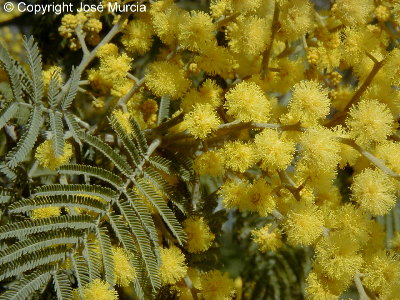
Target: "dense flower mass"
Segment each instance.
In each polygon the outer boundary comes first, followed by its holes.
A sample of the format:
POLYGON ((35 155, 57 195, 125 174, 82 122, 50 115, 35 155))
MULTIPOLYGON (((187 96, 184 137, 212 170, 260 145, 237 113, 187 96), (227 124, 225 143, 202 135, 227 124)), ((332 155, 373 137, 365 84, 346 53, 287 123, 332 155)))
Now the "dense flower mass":
POLYGON ((400 192, 400 0, 150 0, 138 1, 102 0, 94 10, 63 13, 58 18, 40 14, 27 14, 14 19, 0 10, 0 227, 0 299, 76 299, 93 300, 142 299, 214 300, 279 299, 336 300, 341 299, 400 300, 400 208, 398 202, 400 192), (145 7, 143 11, 119 11, 111 8, 126 5, 145 7), (19 34, 32 29, 36 42, 19 34))

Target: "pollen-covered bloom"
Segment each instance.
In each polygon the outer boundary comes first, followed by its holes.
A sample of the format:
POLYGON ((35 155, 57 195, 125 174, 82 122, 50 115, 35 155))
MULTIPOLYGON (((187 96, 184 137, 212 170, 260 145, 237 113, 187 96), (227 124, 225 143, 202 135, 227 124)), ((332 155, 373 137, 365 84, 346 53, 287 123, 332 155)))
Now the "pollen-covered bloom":
POLYGON ((392 180, 389 176, 378 169, 370 169, 368 168, 359 174, 355 175, 353 183, 351 187, 353 199, 360 205, 360 207, 364 210, 374 215, 384 215, 392 209, 396 202, 395 191, 396 193, 396 187, 392 180))
POLYGON ((265 122, 269 120, 270 114, 272 107, 271 103, 260 87, 256 83, 252 82, 241 82, 233 88, 229 90, 227 94, 225 95, 226 101, 224 105, 227 110, 227 114, 235 118, 246 122, 248 121, 265 122))
POLYGON ((257 243, 261 252, 274 251, 275 251, 283 245, 281 238, 281 234, 279 230, 280 229, 273 229, 271 225, 269 224, 257 230, 253 230, 252 233, 252 237, 254 242, 257 243))
POLYGON ((191 15, 186 15, 182 21, 179 26, 179 35, 178 35, 180 44, 183 48, 188 49, 192 51, 201 51, 203 47, 209 43, 216 44, 215 34, 216 26, 213 22, 212 18, 206 13, 202 12, 195 12, 197 11, 191 13, 191 15))
POLYGON ((193 167, 196 172, 200 175, 221 176, 224 172, 225 157, 222 151, 218 150, 213 151, 208 151, 195 158, 193 167))
POLYGON ((200 279, 201 283, 201 299, 208 300, 227 300, 232 299, 235 293, 234 284, 233 280, 229 278, 228 273, 223 273, 218 270, 213 270, 206 273, 202 274, 200 279))
POLYGON ((56 156, 54 152, 53 144, 53 140, 47 140, 38 146, 36 150, 35 157, 38 161, 40 165, 51 170, 54 170, 60 166, 68 163, 72 155, 72 145, 65 141, 63 150, 64 154, 60 156, 56 156))
POLYGON ((211 133, 217 129, 220 124, 220 121, 215 111, 210 104, 197 104, 192 111, 185 115, 184 120, 184 125, 187 129, 195 138, 204 139, 211 133))
POLYGON ((263 216, 271 212, 275 207, 275 200, 272 194, 272 188, 262 177, 253 181, 248 187, 246 197, 242 198, 239 203, 239 209, 243 211, 243 210, 247 210, 257 212, 263 216))
POLYGON ((245 143, 238 141, 228 142, 224 144, 223 150, 226 158, 230 158, 225 160, 225 165, 234 171, 241 172, 245 172, 249 168, 253 166, 257 159, 256 155, 255 150, 252 144, 245 143))
POLYGON ((151 47, 153 40, 152 38, 153 32, 151 25, 141 20, 133 20, 124 28, 123 35, 121 41, 125 48, 131 53, 136 54, 142 55, 146 53, 151 47))
POLYGON ((261 159, 261 165, 264 169, 273 170, 283 170, 287 168, 293 159, 295 149, 295 145, 293 142, 289 141, 284 138, 279 136, 278 130, 266 129, 255 137, 255 147, 258 158, 261 159))
POLYGON ((186 275, 188 267, 185 262, 185 257, 181 250, 175 246, 171 246, 170 248, 160 248, 160 254, 161 264, 159 268, 160 274, 161 279, 164 284, 174 284, 180 280, 186 275))
POLYGON ((100 279, 95 279, 83 288, 83 296, 84 300, 90 300, 94 299, 99 300, 118 300, 118 293, 111 287, 110 287, 108 283, 100 279))
POLYGON ((368 146, 373 142, 382 142, 393 132, 394 126, 394 120, 392 114, 385 104, 381 103, 376 100, 363 100, 355 106, 351 107, 349 114, 350 115, 348 119, 346 119, 346 123, 350 130, 351 135, 360 146, 368 146))
POLYGON ((324 222, 322 213, 316 205, 304 202, 296 203, 288 213, 284 223, 284 228, 286 232, 288 241, 290 244, 295 245, 305 246, 313 244, 320 235, 322 235, 324 222))
POLYGON ((309 126, 316 123, 317 121, 325 118, 329 113, 330 105, 330 101, 328 97, 328 90, 322 87, 321 84, 315 81, 302 81, 294 85, 292 98, 289 103, 289 111, 294 117, 300 121, 303 126, 309 126))
POLYGON ((131 263, 129 258, 130 254, 123 248, 119 247, 112 247, 112 255, 114 263, 114 271, 116 283, 118 286, 127 287, 135 279, 136 275, 135 270, 131 263))
POLYGON ((183 223, 183 228, 187 235, 187 248, 189 252, 194 253, 202 252, 208 250, 212 243, 215 237, 213 233, 211 232, 209 227, 205 221, 203 217, 193 217, 186 219, 183 223))
POLYGON ((145 82, 148 88, 157 96, 169 96, 174 99, 178 98, 188 89, 190 85, 190 81, 186 78, 183 70, 179 66, 167 61, 159 61, 153 63, 148 67, 147 72, 145 76, 145 82))

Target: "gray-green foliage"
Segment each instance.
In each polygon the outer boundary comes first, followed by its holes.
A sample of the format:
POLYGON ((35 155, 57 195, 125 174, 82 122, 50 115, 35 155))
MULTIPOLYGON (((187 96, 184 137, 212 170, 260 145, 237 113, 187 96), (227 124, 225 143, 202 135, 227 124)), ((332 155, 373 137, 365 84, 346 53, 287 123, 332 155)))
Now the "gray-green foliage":
MULTIPOLYGON (((137 275, 133 285, 138 298, 152 298, 161 286, 158 270, 160 262, 158 250, 159 244, 155 220, 157 218, 157 227, 163 226, 180 245, 185 241, 185 234, 174 212, 184 215, 185 196, 170 186, 162 174, 174 174, 184 180, 190 180, 190 173, 184 164, 173 163, 167 157, 158 156, 134 119, 129 119, 132 133, 126 133, 113 115, 109 120, 115 136, 121 147, 113 147, 80 126, 72 109, 79 86, 80 73, 78 69, 72 69, 70 78, 63 87, 57 80, 57 74, 53 74, 44 97, 45 88, 42 77, 42 65, 39 50, 32 38, 26 38, 24 43, 28 59, 29 73, 8 54, 4 47, 0 46, 0 65, 8 74, 12 97, 2 101, 0 115, 0 130, 5 126, 10 126, 18 129, 19 134, 16 146, 0 159, 0 179, 3 186, 0 190, 0 204, 4 216, 0 228, 0 279, 5 287, 0 299, 28 299, 52 284, 57 299, 71 299, 74 287, 82 297, 82 287, 92 280, 101 278, 113 285, 115 284, 112 247, 119 246, 134 254, 131 258, 137 275), (58 168, 55 179, 63 178, 62 184, 43 185, 35 179, 30 178, 28 171, 33 165, 32 150, 37 146, 38 138, 45 132, 50 132, 55 155, 63 155, 65 139, 75 140, 75 149, 81 153, 81 163, 72 163, 58 168), (40 219, 30 218, 32 210, 47 207, 62 207, 61 215, 40 219), (22 107, 29 116, 24 124, 17 124, 15 120, 22 107), (104 164, 96 165, 90 153, 102 156, 104 164), (172 200, 169 206, 164 199, 164 195, 172 200), (155 217, 151 214, 150 207, 155 210, 155 217)), ((168 113, 169 100, 164 98, 160 118, 164 120, 168 113)))

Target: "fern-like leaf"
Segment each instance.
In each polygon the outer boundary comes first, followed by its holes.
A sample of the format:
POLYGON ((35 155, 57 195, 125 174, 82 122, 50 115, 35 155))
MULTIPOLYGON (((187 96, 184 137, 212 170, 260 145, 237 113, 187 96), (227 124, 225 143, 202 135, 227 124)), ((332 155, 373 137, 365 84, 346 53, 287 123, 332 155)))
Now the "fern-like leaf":
POLYGON ((19 101, 21 100, 23 95, 22 91, 22 87, 18 70, 15 60, 12 58, 4 46, 0 44, 0 62, 3 67, 8 75, 12 89, 15 101, 19 101))
POLYGON ((13 118, 18 110, 18 103, 16 102, 10 102, 5 105, 5 106, 0 112, 0 129, 2 129, 6 124, 9 120, 13 118))
POLYGON ((94 224, 92 219, 90 216, 82 215, 77 216, 61 215, 63 216, 44 218, 46 219, 29 220, 8 224, 0 226, 0 239, 14 238, 19 237, 17 238, 28 236, 26 235, 42 232, 46 232, 59 229, 64 229, 68 228, 75 229, 90 229, 94 228, 94 224))
POLYGON ((142 156, 144 156, 147 152, 148 147, 146 139, 143 133, 140 128, 139 124, 131 117, 129 119, 131 127, 132 127, 134 135, 138 144, 140 152, 141 152, 142 156))
POLYGON ((85 285, 89 283, 89 271, 88 266, 84 258, 79 254, 75 252, 71 255, 70 256, 71 260, 76 279, 78 284, 78 291, 80 295, 81 298, 83 298, 82 290, 85 285))
POLYGON ((33 85, 33 93, 31 97, 34 103, 38 103, 42 100, 44 87, 43 83, 42 72, 42 64, 39 49, 32 36, 28 38, 24 37, 24 46, 26 50, 27 54, 28 62, 30 68, 33 85))
POLYGON ((57 111, 56 112, 50 111, 49 115, 50 117, 50 123, 52 131, 53 137, 53 150, 57 157, 58 156, 62 156, 64 153, 64 135, 63 128, 62 113, 61 113, 57 111))
POLYGON ((4 189, 0 187, 0 204, 8 203, 13 197, 13 192, 10 190, 4 189))
POLYGON ((68 300, 72 299, 72 294, 73 296, 71 283, 68 277, 64 272, 60 270, 60 271, 56 272, 53 275, 53 281, 58 300, 68 300))
POLYGON ((68 109, 71 105, 76 95, 78 90, 80 77, 80 73, 79 68, 73 68, 71 72, 68 88, 62 100, 61 105, 63 110, 64 110, 68 109))
POLYGON ((172 174, 173 165, 172 162, 167 159, 160 156, 154 155, 149 159, 150 164, 156 168, 157 169, 161 170, 166 173, 168 174, 172 174))
POLYGON ((83 235, 82 231, 66 229, 67 230, 60 230, 55 232, 50 235, 46 232, 47 233, 41 233, 29 237, 13 244, 0 251, 0 265, 10 262, 24 255, 49 247, 56 245, 63 244, 76 244, 83 235))
POLYGON ((138 252, 140 253, 143 260, 146 271, 147 272, 152 289, 155 291, 161 286, 161 282, 160 278, 158 274, 158 264, 157 259, 153 251, 150 240, 147 234, 139 220, 137 215, 128 202, 120 201, 117 203, 120 210, 122 214, 127 222, 137 241, 138 248, 138 252))
POLYGON ((125 249, 133 253, 137 252, 136 251, 136 247, 134 242, 126 226, 123 221, 117 216, 113 214, 112 214, 108 216, 110 218, 109 222, 115 234, 122 245, 125 249))
POLYGON ((59 174, 80 175, 85 175, 98 178, 99 179, 105 181, 109 183, 117 188, 121 187, 124 184, 120 177, 114 174, 109 171, 102 168, 87 165, 71 164, 67 164, 69 165, 64 165, 59 168, 58 171, 59 174))
POLYGON ((84 242, 85 247, 86 251, 86 258, 88 262, 88 266, 90 282, 101 277, 102 262, 98 252, 98 244, 93 241, 94 240, 89 240, 85 239, 84 242))
POLYGON ((35 191, 34 196, 43 196, 66 195, 72 195, 85 194, 93 196, 99 197, 110 202, 114 200, 117 196, 116 192, 109 188, 103 187, 98 185, 72 184, 65 185, 59 184, 54 184, 38 187, 35 191))
POLYGON ((113 255, 111 245, 111 241, 107 229, 103 227, 96 227, 96 235, 99 242, 104 269, 105 277, 106 281, 112 286, 114 285, 114 268, 113 255))
POLYGON ((165 97, 165 96, 161 98, 158 114, 157 123, 157 125, 160 125, 163 121, 169 117, 170 99, 169 97, 165 97))
POLYGON ((57 78, 60 74, 58 73, 53 73, 49 84, 48 86, 48 90, 47 97, 51 108, 54 109, 58 106, 60 98, 59 96, 60 94, 60 86, 59 82, 57 78))
POLYGON ((167 205, 160 195, 156 193, 152 187, 148 183, 141 179, 134 182, 139 191, 149 199, 156 209, 161 216, 164 221, 182 246, 186 239, 186 235, 171 209, 167 205))
POLYGON ((75 141, 79 144, 81 144, 81 141, 78 135, 79 131, 83 130, 79 127, 79 126, 74 115, 73 114, 69 112, 65 112, 64 114, 64 118, 71 133, 75 141))
POLYGON ((108 145, 102 141, 98 138, 91 135, 83 132, 79 132, 78 135, 81 140, 97 149, 113 162, 119 170, 123 172, 126 176, 130 176, 133 172, 132 168, 129 165, 125 159, 124 159, 118 154, 108 145))
POLYGON ((48 266, 43 268, 40 268, 27 275, 22 276, 17 283, 13 284, 7 291, 0 296, 0 300, 21 300, 30 299, 33 293, 38 290, 43 286, 47 284, 51 278, 51 270, 48 266))
POLYGON ((29 121, 29 127, 27 131, 26 131, 18 142, 17 146, 11 151, 7 154, 6 159, 6 165, 11 168, 15 167, 24 160, 29 152, 33 147, 39 134, 39 132, 43 122, 42 113, 40 106, 35 106, 31 113, 29 121))
POLYGON ((0 280, 16 276, 22 273, 40 266, 48 265, 51 263, 58 262, 64 259, 68 248, 62 244, 61 246, 56 246, 54 247, 41 249, 33 253, 30 253, 29 256, 23 256, 10 262, 5 264, 0 267, 0 280))

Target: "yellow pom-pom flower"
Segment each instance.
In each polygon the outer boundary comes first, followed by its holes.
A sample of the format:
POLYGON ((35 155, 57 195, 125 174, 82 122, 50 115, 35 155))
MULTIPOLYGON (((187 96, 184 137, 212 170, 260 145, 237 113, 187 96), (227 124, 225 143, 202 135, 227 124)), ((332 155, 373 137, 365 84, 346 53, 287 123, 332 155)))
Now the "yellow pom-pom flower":
POLYGON ((292 98, 289 103, 289 111, 296 119, 300 121, 303 126, 309 126, 314 124, 320 120, 326 117, 329 113, 330 105, 330 101, 328 97, 328 91, 321 86, 318 82, 314 81, 302 81, 294 85, 292 98))
POLYGON ((272 229, 271 231, 271 225, 267 225, 257 230, 253 230, 252 233, 252 237, 254 242, 258 244, 260 251, 266 253, 264 252, 271 251, 275 251, 283 245, 281 238, 281 234, 279 230, 277 229, 272 229))
POLYGON ((208 250, 212 243, 215 237, 213 233, 211 232, 209 227, 205 221, 203 217, 192 217, 187 219, 183 223, 183 228, 187 235, 187 248, 189 252, 193 253, 197 253, 202 252, 208 250))
POLYGON ((185 257, 181 250, 174 246, 169 247, 171 248, 160 248, 160 254, 161 264, 159 268, 160 274, 161 279, 164 284, 174 284, 180 280, 186 275, 188 267, 185 262, 185 257))
POLYGON ((159 61, 151 64, 149 67, 145 76, 145 82, 148 88, 157 96, 169 96, 173 98, 178 98, 188 89, 190 85, 190 81, 186 79, 183 70, 178 66, 170 62, 166 61, 159 61))
POLYGON ((299 245, 304 246, 313 244, 320 235, 322 235, 324 222, 322 212, 314 204, 310 204, 305 202, 296 203, 288 213, 284 223, 284 227, 287 235, 288 242, 293 245, 299 245))
POLYGON ((382 142, 393 132, 394 126, 394 119, 389 109, 383 104, 375 100, 362 100, 358 105, 351 107, 349 114, 350 115, 346 122, 352 136, 359 145, 364 146, 368 146, 373 142, 382 142))
POLYGON ((225 157, 225 163, 226 167, 238 172, 245 172, 249 168, 253 166, 257 159, 256 155, 255 150, 252 144, 245 143, 238 141, 230 142, 225 143, 223 149, 225 157))
POLYGON ((206 152, 195 158, 193 167, 196 172, 200 175, 221 176, 225 171, 224 167, 225 161, 225 157, 221 151, 210 151, 206 152))
POLYGON ((53 149, 53 140, 47 140, 37 147, 36 151, 35 156, 39 163, 42 167, 47 168, 51 170, 55 170, 57 168, 62 165, 67 164, 72 156, 72 145, 65 141, 63 150, 64 154, 61 156, 56 156, 53 149))
POLYGON ((211 133, 217 129, 220 124, 220 121, 215 111, 210 104, 196 104, 192 111, 185 115, 184 120, 184 125, 187 129, 195 138, 200 139, 204 139, 211 133))
POLYGON ((335 17, 336 17, 342 21, 344 25, 353 26, 357 25, 366 24, 370 20, 372 16, 372 12, 374 8, 374 2, 370 0, 336 0, 332 7, 332 11, 335 17))
POLYGON ((86 286, 83 290, 83 296, 84 300, 94 300, 92 299, 101 300, 118 300, 118 293, 104 281, 100 279, 95 279, 86 286))
POLYGON ((114 265, 114 271, 116 284, 119 286, 126 287, 135 279, 136 275, 135 270, 131 263, 129 258, 130 254, 123 248, 119 247, 112 247, 112 254, 114 265))
POLYGON ((242 121, 248 121, 265 122, 269 120, 271 110, 272 106, 269 100, 259 86, 253 82, 241 82, 233 88, 229 90, 225 97, 227 102, 223 105, 227 108, 227 114, 233 117, 242 121))
POLYGON ((234 285, 234 281, 230 279, 227 273, 222 273, 218 270, 213 270, 201 275, 201 299, 208 300, 227 300, 232 299, 235 293, 234 285))
POLYGON ((351 187, 353 199, 358 203, 362 209, 374 215, 383 215, 387 213, 392 209, 396 202, 395 191, 396 193, 396 187, 392 180, 389 176, 378 169, 370 169, 368 168, 359 174, 355 175, 353 183, 351 187))
POLYGON ((201 86, 198 90, 193 88, 186 94, 182 100, 181 104, 181 108, 186 112, 191 111, 196 104, 210 104, 214 109, 220 105, 221 105, 222 100, 221 98, 222 90, 212 79, 207 79, 201 86))
POLYGON ((259 160, 261 158, 262 168, 269 170, 283 170, 287 168, 293 159, 295 149, 295 145, 293 142, 289 141, 284 138, 279 136, 278 130, 269 129, 265 129, 262 133, 258 134, 255 138, 255 149, 259 160))
POLYGON ((126 50, 130 52, 130 53, 142 55, 149 51, 151 47, 153 40, 152 38, 153 32, 151 25, 141 20, 137 20, 133 20, 124 28, 123 35, 121 38, 121 41, 126 50))
POLYGON ((201 51, 204 47, 208 43, 216 44, 215 33, 216 27, 211 17, 207 13, 194 11, 191 15, 185 15, 184 20, 180 23, 179 28, 179 36, 178 36, 180 45, 185 49, 188 49, 192 51, 201 51))

